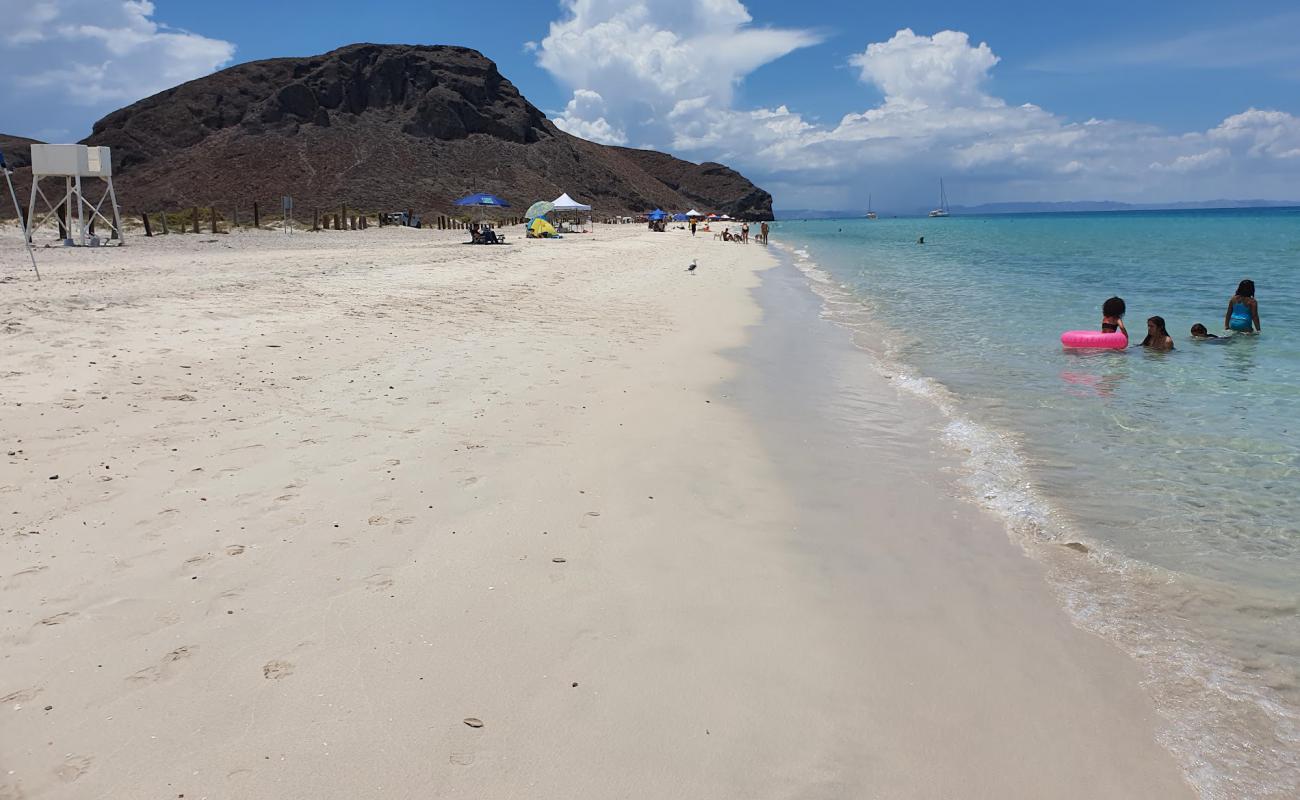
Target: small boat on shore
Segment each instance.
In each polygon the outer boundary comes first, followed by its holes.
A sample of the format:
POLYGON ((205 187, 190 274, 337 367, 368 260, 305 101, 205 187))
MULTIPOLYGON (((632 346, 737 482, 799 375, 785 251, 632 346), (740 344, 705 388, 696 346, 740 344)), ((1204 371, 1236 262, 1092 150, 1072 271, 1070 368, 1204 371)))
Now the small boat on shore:
POLYGON ((939 207, 929 212, 928 217, 935 218, 948 217, 950 214, 942 177, 940 180, 940 203, 939 207))

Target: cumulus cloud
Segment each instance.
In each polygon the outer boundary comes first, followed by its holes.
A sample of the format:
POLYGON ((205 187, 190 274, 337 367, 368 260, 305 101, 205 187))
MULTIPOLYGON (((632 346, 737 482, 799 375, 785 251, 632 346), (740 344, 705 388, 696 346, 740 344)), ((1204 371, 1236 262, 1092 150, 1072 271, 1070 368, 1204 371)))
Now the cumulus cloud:
POLYGON ((850 64, 860 68, 862 80, 876 85, 886 97, 886 102, 907 102, 939 107, 963 105, 980 105, 993 101, 982 91, 989 72, 1000 60, 984 42, 973 48, 966 33, 944 30, 932 36, 918 36, 910 29, 902 29, 886 42, 870 44, 865 51, 849 58, 850 64))
POLYGON ((574 90, 573 96, 562 113, 552 119, 558 127, 576 136, 603 144, 626 145, 628 141, 626 133, 608 122, 605 117, 606 105, 603 97, 597 92, 586 89, 574 90))
POLYGON ((787 207, 861 204, 868 190, 896 207, 913 208, 935 200, 937 177, 947 177, 953 202, 1035 199, 1173 199, 1190 196, 1287 196, 1300 173, 1300 119, 1282 111, 1251 108, 1207 131, 1174 134, 1152 126, 1118 120, 1070 121, 1032 103, 1013 105, 991 93, 991 75, 1000 60, 990 46, 956 30, 924 35, 904 28, 885 41, 871 43, 847 60, 862 82, 876 88, 884 99, 828 125, 809 120, 789 107, 736 109, 732 89, 755 67, 817 40, 808 32, 755 29, 746 8, 733 0, 689 3, 662 13, 658 4, 569 1, 563 18, 538 48, 539 63, 575 89, 561 125, 574 133, 674 149, 691 158, 722 160, 784 193, 776 202, 787 207), (738 40, 738 48, 720 48, 720 41, 738 40))
POLYGON ((548 35, 534 48, 539 64, 575 93, 556 123, 570 132, 594 131, 624 144, 660 144, 672 138, 671 114, 681 123, 692 109, 731 109, 735 86, 750 72, 794 50, 818 42, 821 38, 809 31, 756 27, 746 7, 736 0, 562 0, 563 18, 551 24, 548 35))
MULTIPOLYGON (((0 67, 6 75, 0 93, 6 116, 26 113, 40 116, 42 124, 59 117, 59 106, 75 106, 106 111, 208 73, 231 62, 236 47, 228 42, 169 27, 156 19, 154 3, 143 0, 0 0, 0 15, 6 26, 0 34, 0 67)), ((6 121, 4 127, 7 133, 22 125, 22 120, 6 121)))

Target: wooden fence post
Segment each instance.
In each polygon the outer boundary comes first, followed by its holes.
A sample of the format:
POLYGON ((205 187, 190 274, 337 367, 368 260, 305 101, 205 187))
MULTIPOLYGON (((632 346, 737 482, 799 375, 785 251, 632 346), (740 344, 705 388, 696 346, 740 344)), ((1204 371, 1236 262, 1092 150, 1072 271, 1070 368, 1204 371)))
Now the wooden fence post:
POLYGON ((192 212, 192 221, 194 233, 201 233, 200 224, 200 213, 198 207, 193 207, 192 212))
POLYGON ((342 222, 342 229, 347 230, 347 210, 346 205, 342 205, 340 209, 340 215, 339 217, 342 222))
POLYGON ((238 227, 238 215, 237 206, 232 206, 231 227, 232 231, 238 227))
POLYGON ((66 220, 67 206, 66 202, 58 207, 57 214, 59 237, 62 241, 68 239, 66 220))
POLYGON ((210 210, 211 224, 211 232, 215 234, 219 233, 218 224, 218 217, 216 209, 214 205, 210 210))
POLYGON ((319 209, 313 209, 313 222, 312 231, 317 233, 320 229, 319 222, 319 209))
POLYGON ((152 237, 153 235, 149 216, 147 212, 141 214, 143 222, 146 237, 152 237))
POLYGON ((253 204, 253 208, 254 228, 260 228, 260 213, 259 204, 255 201, 253 204))
POLYGON ((161 215, 161 231, 163 235, 169 235, 169 227, 168 223, 167 212, 164 210, 161 215))

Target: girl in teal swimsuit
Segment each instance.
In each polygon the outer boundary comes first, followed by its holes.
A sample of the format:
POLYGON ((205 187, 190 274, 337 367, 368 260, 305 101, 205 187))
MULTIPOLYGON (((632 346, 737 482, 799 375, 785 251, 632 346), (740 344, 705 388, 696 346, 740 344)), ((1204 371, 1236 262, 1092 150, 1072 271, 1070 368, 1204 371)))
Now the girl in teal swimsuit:
POLYGON ((1235 294, 1229 301, 1224 323, 1225 329, 1240 332, 1257 332, 1261 330, 1257 303, 1255 299, 1255 287, 1252 280, 1242 280, 1239 285, 1235 294))

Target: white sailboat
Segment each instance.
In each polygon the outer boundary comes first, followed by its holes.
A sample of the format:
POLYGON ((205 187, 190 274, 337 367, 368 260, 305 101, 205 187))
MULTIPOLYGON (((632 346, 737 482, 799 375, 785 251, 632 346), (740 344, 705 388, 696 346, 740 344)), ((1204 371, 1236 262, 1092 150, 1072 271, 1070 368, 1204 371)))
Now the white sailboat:
POLYGON ((868 209, 865 216, 866 219, 873 220, 877 219, 877 215, 872 209, 872 201, 870 193, 869 198, 868 209))
POLYGON ((928 216, 932 218, 949 217, 949 209, 942 177, 940 180, 941 201, 939 207, 930 211, 928 216))

